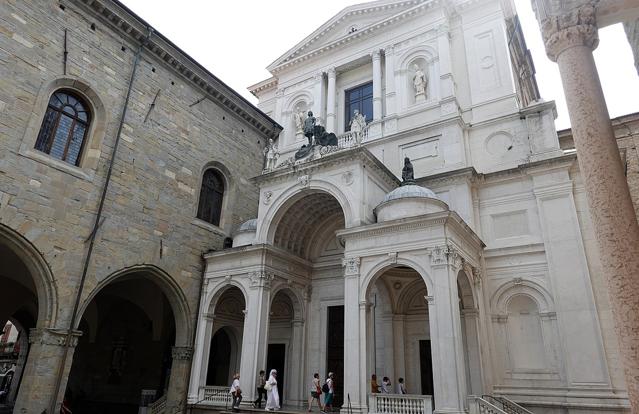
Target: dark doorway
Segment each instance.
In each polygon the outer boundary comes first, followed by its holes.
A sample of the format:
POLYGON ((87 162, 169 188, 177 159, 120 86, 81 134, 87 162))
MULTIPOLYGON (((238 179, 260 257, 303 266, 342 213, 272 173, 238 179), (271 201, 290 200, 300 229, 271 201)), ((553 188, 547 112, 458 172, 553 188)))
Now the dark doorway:
POLYGON ((231 349, 230 339, 224 328, 222 328, 215 333, 211 340, 209 361, 208 366, 206 382, 207 385, 214 385, 221 386, 230 385, 229 380, 229 373, 231 349))
MULTIPOLYGON (((328 307, 327 329, 327 368, 326 377, 330 371, 334 373, 334 396, 333 407, 341 407, 344 402, 344 390, 343 386, 344 372, 344 305, 340 306, 332 306, 328 307)), ((359 350, 353 350, 356 354, 359 350)))
POLYGON ((273 369, 277 370, 277 385, 280 403, 281 406, 283 403, 283 392, 285 384, 284 367, 285 369, 285 344, 268 344, 267 361, 267 376, 269 375, 271 370, 273 369))
POLYGON ((421 393, 424 395, 429 395, 433 396, 434 392, 433 381, 432 356, 431 351, 431 340, 419 340, 420 362, 421 384, 421 393))

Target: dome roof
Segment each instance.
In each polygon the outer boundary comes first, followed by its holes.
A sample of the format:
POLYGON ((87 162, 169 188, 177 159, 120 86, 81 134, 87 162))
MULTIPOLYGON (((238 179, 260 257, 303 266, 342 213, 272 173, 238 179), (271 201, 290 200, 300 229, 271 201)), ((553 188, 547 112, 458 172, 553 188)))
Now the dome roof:
POLYGON ((439 200, 436 194, 430 189, 413 184, 401 186, 388 193, 384 198, 382 202, 383 203, 394 200, 406 198, 429 198, 439 200))
POLYGON ((252 231, 256 231, 257 227, 257 220, 258 219, 254 218, 248 220, 241 224, 238 230, 238 232, 252 231))

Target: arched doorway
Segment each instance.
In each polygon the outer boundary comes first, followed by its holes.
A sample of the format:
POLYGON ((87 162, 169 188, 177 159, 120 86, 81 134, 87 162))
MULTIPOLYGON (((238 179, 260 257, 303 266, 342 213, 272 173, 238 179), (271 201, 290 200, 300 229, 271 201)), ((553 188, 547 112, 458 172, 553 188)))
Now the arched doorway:
MULTIPOLYGON (((50 271, 45 261, 36 248, 19 234, 6 226, 0 223, 0 292, 10 293, 3 296, 0 302, 0 320, 1 328, 5 328, 6 323, 10 321, 13 331, 18 334, 12 337, 15 343, 9 348, 3 347, 2 351, 6 351, 0 357, 4 361, 7 369, 0 370, 0 374, 11 374, 11 383, 7 384, 8 377, 4 378, 5 388, 0 396, 0 404, 11 407, 16 401, 20 387, 23 382, 23 374, 28 364, 29 346, 28 336, 31 329, 46 327, 55 317, 54 291, 55 287, 50 271)), ((23 399, 29 397, 25 394, 23 399)))
POLYGON ((241 340, 244 327, 244 312, 246 305, 244 294, 240 289, 234 286, 229 286, 220 296, 213 310, 213 334, 210 340, 206 376, 206 385, 221 386, 228 386, 232 381, 233 374, 240 371, 241 355, 241 340))
POLYGON ((429 294, 425 282, 418 272, 407 266, 394 266, 383 271, 368 285, 367 294, 366 330, 367 336, 367 393, 371 392, 371 378, 374 373, 377 378, 377 383, 381 388, 384 377, 388 377, 391 384, 388 392, 392 394, 398 393, 398 382, 401 377, 408 393, 413 394, 434 395, 432 351, 427 298, 429 294))
POLYGON ((158 274, 151 270, 139 269, 118 276, 98 290, 83 310, 79 328, 83 333, 76 347, 67 386, 67 397, 73 412, 118 413, 137 413, 142 399, 152 401, 168 393, 172 365, 172 349, 176 343, 182 343, 188 326, 179 326, 175 322, 186 325, 183 309, 175 310, 175 304, 182 299, 168 296, 157 281, 158 274), (179 338, 176 342, 176 325, 179 338))

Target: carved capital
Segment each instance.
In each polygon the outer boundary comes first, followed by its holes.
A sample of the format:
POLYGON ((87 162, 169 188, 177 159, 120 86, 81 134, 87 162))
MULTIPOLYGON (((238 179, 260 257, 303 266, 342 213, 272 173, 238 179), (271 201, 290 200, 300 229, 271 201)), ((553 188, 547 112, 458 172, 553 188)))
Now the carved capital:
POLYGON ((579 46, 586 46, 592 49, 596 48, 598 44, 598 35, 596 21, 595 1, 589 0, 571 0, 559 2, 555 0, 534 0, 533 4, 537 15, 548 57, 555 62, 562 52, 572 47, 579 46))
POLYGON ((372 60, 379 60, 381 57, 381 51, 378 49, 374 50, 370 53, 372 60))
POLYGON ((336 69, 334 67, 330 67, 327 71, 327 74, 329 78, 335 78, 336 76, 336 69))
POLYGON ((317 72, 314 76, 314 81, 316 82, 320 82, 323 78, 323 72, 317 72))
POLYGON ((482 276, 482 274, 481 269, 477 268, 473 268, 472 271, 472 275, 473 281, 476 286, 481 284, 482 276))
POLYGON ((359 273, 360 259, 359 257, 355 257, 351 258, 344 258, 342 262, 342 266, 346 269, 344 271, 345 276, 354 275, 358 275, 359 273))
POLYGON ((275 276, 274 274, 263 271, 257 271, 249 273, 249 278, 251 287, 262 287, 266 289, 270 289, 275 276))
POLYGON ((450 245, 441 245, 428 250, 431 258, 431 265, 435 266, 442 265, 448 265, 453 267, 454 269, 459 270, 463 266, 464 260, 459 251, 454 247, 450 245))
POLYGON ((193 348, 191 347, 172 347, 172 358, 174 361, 177 360, 189 361, 192 359, 193 353, 193 348))
MULTIPOLYGON (((54 329, 44 328, 38 329, 34 328, 29 331, 29 343, 32 344, 59 346, 65 346, 68 331, 64 329, 54 329)), ((69 339, 69 346, 73 347, 77 346, 78 340, 82 333, 81 331, 73 330, 69 339)))

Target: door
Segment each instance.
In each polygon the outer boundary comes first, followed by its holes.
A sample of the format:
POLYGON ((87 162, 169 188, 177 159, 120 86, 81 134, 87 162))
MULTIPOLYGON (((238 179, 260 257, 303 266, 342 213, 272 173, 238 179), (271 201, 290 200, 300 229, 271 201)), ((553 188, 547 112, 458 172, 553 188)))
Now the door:
POLYGON ((285 376, 284 372, 285 364, 285 344, 269 344, 267 352, 267 380, 270 372, 273 369, 277 370, 277 383, 280 405, 283 405, 283 401, 285 381, 285 376))
POLYGON ((430 395, 432 396, 434 392, 433 381, 432 356, 431 351, 431 340, 420 340, 419 343, 420 365, 421 383, 421 393, 424 395, 430 395))
POLYGON ((322 379, 322 384, 327 377, 329 372, 334 372, 334 397, 333 406, 338 408, 342 406, 346 397, 344 394, 343 384, 344 374, 344 305, 339 306, 331 306, 327 308, 328 312, 327 323, 327 371, 322 379))

